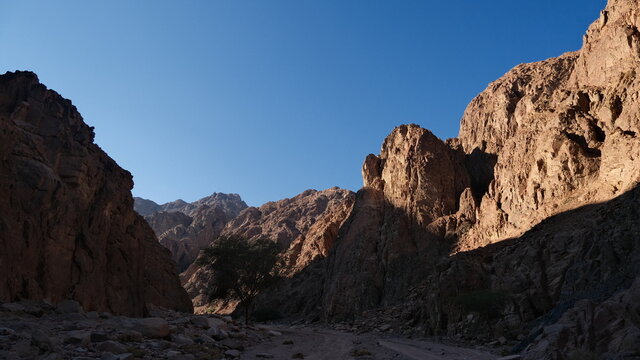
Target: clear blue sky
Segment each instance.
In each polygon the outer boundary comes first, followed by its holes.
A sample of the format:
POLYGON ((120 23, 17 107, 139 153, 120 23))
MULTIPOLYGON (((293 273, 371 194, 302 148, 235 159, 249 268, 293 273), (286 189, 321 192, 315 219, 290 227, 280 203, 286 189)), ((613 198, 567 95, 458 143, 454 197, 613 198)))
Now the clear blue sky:
POLYGON ((368 153, 378 153, 383 139, 397 124, 417 123, 444 139, 458 135, 459 120, 468 102, 491 82, 519 63, 546 59, 580 47, 584 31, 606 5, 604 0, 552 0, 518 1, 511 0, 395 1, 354 0, 96 1, 23 1, 0 2, 0 71, 35 70, 43 83, 73 101, 88 124, 95 126, 97 143, 124 168, 134 174, 134 195, 164 202, 180 198, 190 202, 213 192, 238 192, 251 206, 293 195, 309 188, 322 189, 335 186, 356 190, 361 187, 360 165, 368 153))

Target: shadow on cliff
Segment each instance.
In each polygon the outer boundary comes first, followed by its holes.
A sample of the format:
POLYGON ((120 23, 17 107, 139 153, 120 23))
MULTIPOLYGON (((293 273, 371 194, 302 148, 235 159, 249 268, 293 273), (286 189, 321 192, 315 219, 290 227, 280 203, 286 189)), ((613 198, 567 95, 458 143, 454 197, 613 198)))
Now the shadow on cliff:
MULTIPOLYGON (((443 335, 493 339, 499 336, 521 340, 520 350, 540 333, 544 326, 554 323, 580 300, 589 300, 598 303, 629 287, 640 271, 640 188, 638 186, 610 201, 585 206, 550 217, 517 238, 509 239, 478 249, 449 256, 452 242, 446 239, 445 231, 427 231, 419 227, 398 209, 380 199, 368 199, 364 204, 373 205, 371 201, 383 201, 383 211, 373 206, 356 209, 345 223, 334 248, 327 258, 316 258, 309 266, 261 296, 260 305, 277 311, 287 318, 317 321, 353 321, 368 310, 381 309, 396 311, 393 320, 399 326, 422 327, 424 335, 443 335), (491 316, 469 315, 475 311, 461 300, 492 301, 486 294, 501 300, 491 316)), ((373 194, 359 193, 358 197, 367 197, 373 194)))
POLYGON ((640 186, 608 201, 584 206, 551 217, 538 224, 518 238, 508 239, 485 247, 451 256, 441 261, 435 272, 426 278, 412 296, 418 300, 411 305, 416 315, 431 334, 462 335, 473 336, 479 327, 496 337, 502 335, 523 341, 516 350, 521 350, 541 333, 544 326, 555 323, 569 309, 582 299, 600 303, 620 291, 628 288, 640 273, 640 186), (486 319, 479 326, 468 319, 470 310, 461 305, 458 299, 488 292, 505 294, 506 298, 500 307, 495 319, 486 319))

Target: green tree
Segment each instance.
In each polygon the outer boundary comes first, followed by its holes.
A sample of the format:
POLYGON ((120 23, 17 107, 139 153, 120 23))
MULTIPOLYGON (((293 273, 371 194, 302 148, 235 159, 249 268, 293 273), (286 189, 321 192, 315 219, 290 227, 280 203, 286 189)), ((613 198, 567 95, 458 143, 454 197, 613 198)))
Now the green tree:
POLYGON ((213 271, 214 287, 211 294, 213 298, 237 300, 244 309, 245 315, 245 322, 248 324, 253 303, 255 298, 261 291, 270 286, 279 278, 279 274, 282 267, 279 255, 281 248, 277 243, 267 239, 248 240, 242 237, 231 236, 218 238, 211 247, 205 248, 197 261, 198 265, 208 268, 213 271))

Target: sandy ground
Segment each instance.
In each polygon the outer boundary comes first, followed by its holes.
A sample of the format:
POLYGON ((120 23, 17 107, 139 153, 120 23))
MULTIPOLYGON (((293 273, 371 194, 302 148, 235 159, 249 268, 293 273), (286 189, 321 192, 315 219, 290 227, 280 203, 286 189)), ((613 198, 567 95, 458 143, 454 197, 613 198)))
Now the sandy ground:
POLYGON ((313 360, 338 360, 343 359, 384 360, 494 360, 500 357, 485 351, 448 345, 422 340, 413 340, 375 334, 355 334, 314 327, 297 327, 274 326, 270 328, 283 334, 274 336, 270 340, 246 349, 241 358, 242 360, 259 359, 265 357, 275 359, 293 359, 297 358, 313 360))

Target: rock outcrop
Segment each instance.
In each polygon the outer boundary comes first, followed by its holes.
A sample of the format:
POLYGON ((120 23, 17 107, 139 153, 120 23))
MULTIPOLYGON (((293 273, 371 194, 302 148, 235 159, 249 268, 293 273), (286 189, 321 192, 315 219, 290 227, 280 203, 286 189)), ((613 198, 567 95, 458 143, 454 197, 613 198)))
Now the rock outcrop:
POLYGON ((516 236, 547 217, 585 204, 608 200, 627 191, 640 180, 640 138, 638 96, 640 88, 636 73, 640 65, 638 21, 638 5, 636 1, 612 0, 585 35, 583 48, 579 51, 537 63, 520 65, 492 84, 470 103, 461 122, 459 143, 466 153, 477 150, 497 157, 493 180, 485 194, 474 194, 481 198, 478 214, 478 222, 460 242, 460 249, 470 249, 509 237, 516 236))
POLYGON ((429 260, 447 254, 448 247, 445 237, 447 221, 442 219, 457 213, 459 197, 470 182, 465 170, 463 154, 454 151, 428 131, 416 125, 404 125, 395 129, 384 142, 380 156, 368 155, 363 167, 364 188, 358 192, 354 209, 340 231, 339 237, 328 261, 328 269, 324 295, 324 310, 329 318, 353 317, 370 307, 388 303, 404 297, 410 285, 420 280, 428 269, 429 260))
MULTIPOLYGON (((322 191, 308 190, 292 198, 264 204, 258 208, 250 207, 244 210, 223 229, 221 235, 229 236, 233 235, 245 237, 250 239, 267 238, 277 242, 285 249, 282 255, 286 265, 286 275, 290 278, 316 260, 326 257, 333 245, 339 229, 351 210, 355 196, 351 191, 336 188, 332 188, 322 191)), ((205 307, 210 304, 208 289, 211 284, 211 274, 197 265, 193 265, 181 275, 185 287, 192 298, 196 309, 205 307)))
POLYGON ((636 0, 611 0, 596 22, 589 28, 581 50, 537 63, 519 65, 491 85, 471 102, 463 117, 459 137, 444 142, 414 124, 397 127, 384 142, 379 156, 369 155, 363 165, 364 186, 326 261, 321 279, 324 285, 317 307, 328 321, 355 319, 368 309, 391 308, 427 333, 477 337, 488 336, 525 337, 520 344, 532 346, 526 351, 555 359, 554 352, 590 351, 597 355, 627 351, 620 338, 635 340, 637 325, 634 321, 620 323, 617 316, 631 310, 613 309, 611 303, 632 303, 637 291, 628 288, 639 274, 638 257, 637 195, 640 178, 640 84, 637 73, 640 68, 640 9, 636 0), (487 312, 464 309, 465 299, 494 302, 497 308, 487 312), (562 316, 563 331, 554 339, 540 335, 540 329, 556 325, 562 316), (595 325, 590 317, 601 306, 611 315, 595 325), (584 338, 585 326, 604 326, 607 332, 597 331, 584 338), (410 319, 416 312, 424 315, 422 322, 410 319), (594 346, 612 340, 614 347, 594 346), (473 313, 478 313, 487 318, 481 321, 473 313))
POLYGON ((87 126, 71 102, 40 84, 35 74, 28 72, 17 72, 0 75, 0 199, 0 284, 0 301, 8 302, 23 299, 58 301, 69 298, 77 300, 88 310, 99 310, 122 314, 140 316, 145 313, 147 303, 183 311, 191 311, 191 304, 180 284, 168 251, 159 245, 152 231, 142 217, 133 211, 133 200, 130 193, 133 184, 131 174, 122 169, 95 144, 93 128, 87 126))
MULTIPOLYGON (((200 250, 209 245, 211 241, 219 237, 226 224, 237 216, 242 210, 247 208, 246 203, 236 194, 215 193, 192 203, 188 203, 182 200, 178 200, 161 205, 157 205, 156 211, 144 216, 155 232, 161 244, 170 250, 173 259, 176 263, 179 272, 184 271, 197 257, 200 250)), ((143 212, 151 207, 142 200, 138 200, 139 210, 143 212)))

